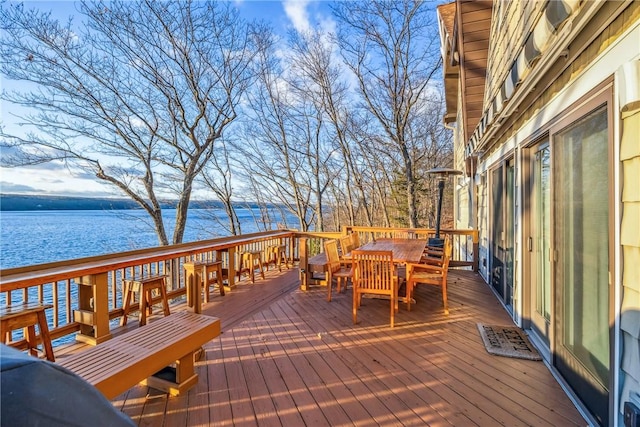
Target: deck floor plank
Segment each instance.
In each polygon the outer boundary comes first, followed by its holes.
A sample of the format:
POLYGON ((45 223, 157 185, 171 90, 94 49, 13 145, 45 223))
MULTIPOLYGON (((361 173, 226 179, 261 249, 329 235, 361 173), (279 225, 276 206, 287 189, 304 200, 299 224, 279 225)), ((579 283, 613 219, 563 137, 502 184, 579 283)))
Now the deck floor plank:
POLYGON ((164 417, 163 425, 168 426, 179 426, 188 425, 188 394, 186 395, 176 396, 165 400, 167 401, 166 410, 164 417))
POLYGON ((270 338, 265 341, 266 349, 273 359, 281 377, 285 384, 295 405, 295 406, 305 425, 330 426, 320 407, 316 404, 315 400, 306 386, 295 365, 299 358, 294 353, 292 358, 288 351, 288 346, 284 345, 288 340, 279 338, 284 328, 268 309, 257 316, 263 316, 271 330, 270 338))
POLYGON ((232 412, 230 402, 231 400, 229 390, 230 388, 227 379, 224 362, 221 339, 217 339, 208 344, 205 349, 205 356, 207 363, 207 385, 209 389, 209 413, 210 425, 223 427, 232 426, 232 412))
MULTIPOLYGON (((554 425, 566 425, 571 424, 571 419, 575 420, 575 408, 568 399, 561 399, 561 403, 555 399, 556 393, 562 393, 560 387, 547 370, 533 369, 541 363, 518 359, 500 358, 503 363, 495 364, 495 358, 484 351, 484 347, 478 339, 475 321, 452 324, 455 334, 459 339, 449 341, 447 345, 454 347, 454 351, 465 366, 456 367, 456 369, 471 373, 487 385, 498 389, 502 394, 519 403, 523 409, 536 415, 534 419, 527 421, 537 425, 543 425, 547 423, 554 425), (536 422, 535 418, 541 418, 538 414, 544 414, 544 419, 536 422), (549 393, 549 388, 555 388, 554 393, 549 393), (543 377, 545 382, 539 382, 543 377)), ((454 298, 459 290, 453 289, 454 298)), ((497 319, 502 324, 506 324, 503 319, 497 319)))
POLYGON ((332 369, 327 364, 313 346, 313 332, 295 316, 291 317, 291 313, 278 303, 269 307, 274 317, 283 322, 280 337, 287 337, 292 347, 301 357, 296 366, 307 387, 311 392, 317 404, 323 411, 330 425, 347 425, 352 423, 344 406, 340 404, 342 396, 336 390, 343 388, 342 382, 336 376, 332 369))
POLYGON ((237 350, 248 388, 249 397, 253 406, 258 425, 269 427, 282 425, 278 417, 275 405, 271 397, 267 386, 266 381, 258 364, 253 349, 253 345, 259 345, 261 333, 256 329, 257 323, 253 318, 242 323, 243 328, 234 328, 231 332, 234 336, 237 350))
MULTIPOLYGON (((351 366, 359 361, 357 357, 350 357, 349 353, 340 348, 333 347, 330 342, 336 342, 332 335, 327 333, 323 325, 312 321, 306 324, 312 329, 307 338, 307 342, 310 347, 308 353, 311 358, 310 362, 322 376, 334 396, 337 403, 342 407, 349 417, 352 423, 361 423, 374 421, 379 424, 389 420, 389 409, 378 399, 365 381, 363 381, 364 376, 355 374, 351 366), (363 399, 363 396, 372 396, 376 399, 363 399)), ((283 311, 289 308, 288 300, 278 304, 283 311)), ((303 315, 313 319, 313 316, 306 313, 303 315)))
POLYGON ((261 331, 260 341, 252 346, 255 355, 268 388, 269 395, 273 400, 274 405, 279 418, 283 426, 303 425, 304 421, 296 406, 294 401, 273 357, 283 357, 277 353, 272 354, 268 342, 275 340, 269 322, 265 319, 263 311, 254 316, 257 328, 261 331))
MULTIPOLYGON (((416 290, 416 302, 409 313, 401 302, 394 329, 389 328, 389 301, 363 299, 356 326, 351 321, 352 291, 333 295, 332 302, 326 303, 326 287, 313 286, 307 291, 299 290, 298 268, 281 272, 274 269, 253 284, 245 278, 223 298, 213 291, 211 301, 203 306, 203 313, 221 318, 223 334, 205 346, 206 357, 195 365, 201 381, 183 396, 171 397, 143 386, 137 386, 113 400, 114 405, 140 425, 189 426, 212 425, 216 426, 431 425, 437 426, 534 425, 586 425, 584 420, 543 363, 494 356, 487 353, 477 331, 476 323, 512 325, 509 315, 479 276, 469 271, 451 270, 448 289, 450 316, 443 315, 441 293, 439 287, 419 286, 416 290)), ((83 349, 82 344, 55 353, 57 358, 83 349)), ((186 309, 186 304, 172 305, 172 311, 186 309)))
MULTIPOLYGON (((350 340, 357 346, 361 348, 382 348, 382 353, 377 355, 378 359, 384 359, 386 363, 395 358, 406 358, 413 356, 418 358, 414 360, 409 359, 405 364, 415 378, 413 385, 420 384, 429 384, 429 388, 440 393, 440 398, 436 403, 443 401, 448 402, 447 408, 450 412, 449 416, 451 420, 458 419, 459 425, 473 425, 472 419, 480 425, 489 425, 497 423, 487 412, 481 411, 473 405, 469 405, 470 399, 460 396, 451 385, 451 376, 440 374, 441 368, 433 365, 434 353, 431 348, 424 352, 417 352, 414 342, 419 342, 421 338, 417 337, 413 338, 407 346, 400 344, 396 337, 401 335, 405 337, 412 334, 404 329, 414 328, 409 325, 402 326, 398 325, 393 330, 384 325, 380 327, 368 326, 365 332, 362 328, 355 327, 351 333, 350 340), (381 335, 374 331, 378 328, 382 331, 389 331, 390 335, 381 335), (463 414, 457 414, 452 408, 462 408, 463 414), (387 358, 385 354, 391 355, 387 358)), ((363 300, 362 311, 367 311, 371 316, 360 316, 364 317, 373 317, 374 311, 365 308, 377 308, 378 316, 374 323, 378 323, 383 319, 388 319, 388 301, 363 300)), ((438 364, 444 359, 436 353, 438 364)), ((396 393, 403 393, 403 389, 397 389, 396 393)), ((357 325, 361 327, 365 319, 357 325)), ((406 316, 411 314, 406 312, 406 316)))
MULTIPOLYGON (((232 413, 232 417, 234 424, 244 425, 248 426, 257 425, 256 416, 253 406, 251 402, 247 380, 244 373, 240 356, 237 347, 238 344, 233 330, 227 332, 222 336, 223 358, 226 375, 229 388, 232 413)), ((238 325, 238 332, 245 327, 242 325, 238 325)))
MULTIPOLYGON (((415 379, 403 367, 415 364, 417 357, 407 361, 405 355, 390 352, 393 356, 389 359, 385 353, 376 349, 377 345, 372 346, 364 340, 358 341, 354 338, 358 333, 357 326, 353 327, 350 316, 346 317, 346 312, 334 309, 342 306, 334 304, 328 306, 328 311, 333 311, 327 322, 317 327, 318 332, 330 348, 333 354, 339 354, 346 359, 354 361, 353 363, 362 365, 363 360, 375 360, 371 365, 377 370, 368 368, 368 372, 361 376, 379 376, 384 368, 386 376, 384 383, 387 391, 392 386, 392 390, 397 394, 402 394, 401 398, 412 410, 416 414, 404 417, 402 421, 406 425, 408 419, 413 419, 421 425, 437 423, 455 425, 476 425, 467 418, 460 417, 455 413, 446 411, 441 413, 442 405, 438 404, 442 399, 434 391, 426 387, 417 388, 411 386, 415 385, 415 379), (345 318, 349 319, 347 324, 339 320, 345 318), (391 365, 385 367, 382 361, 391 365)), ((307 311, 304 316, 312 316, 312 312, 307 311)), ((303 305, 296 306, 302 308, 309 306, 303 305)))

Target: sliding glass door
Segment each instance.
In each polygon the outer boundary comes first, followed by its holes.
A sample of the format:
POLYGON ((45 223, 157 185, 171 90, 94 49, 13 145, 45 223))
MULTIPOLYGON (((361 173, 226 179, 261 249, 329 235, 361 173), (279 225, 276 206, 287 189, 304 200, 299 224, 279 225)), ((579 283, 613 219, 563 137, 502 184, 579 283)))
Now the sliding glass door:
POLYGON ((492 200, 491 201, 492 213, 490 258, 491 262, 490 279, 493 287, 502 300, 509 311, 513 312, 513 281, 514 273, 513 269, 514 263, 513 259, 514 241, 514 207, 515 173, 514 162, 513 158, 503 162, 500 166, 492 170, 491 175, 492 200))
POLYGON ((610 371, 609 360, 610 339, 609 308, 609 190, 608 119, 606 106, 585 116, 554 136, 554 194, 555 206, 554 225, 556 266, 555 271, 556 296, 555 365, 576 392, 603 425, 608 423, 608 392, 610 371))
POLYGON ((530 205, 528 248, 530 256, 530 299, 531 327, 545 346, 545 354, 549 355, 551 334, 550 326, 551 318, 552 283, 551 278, 551 214, 551 151, 547 140, 531 148, 529 201, 530 205))

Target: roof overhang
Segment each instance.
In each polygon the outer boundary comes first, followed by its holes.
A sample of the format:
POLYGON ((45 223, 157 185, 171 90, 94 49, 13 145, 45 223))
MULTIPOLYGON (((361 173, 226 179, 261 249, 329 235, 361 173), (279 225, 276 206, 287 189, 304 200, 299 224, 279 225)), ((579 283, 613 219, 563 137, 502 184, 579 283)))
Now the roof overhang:
POLYGON ((437 6, 437 13, 440 37, 441 52, 443 64, 444 84, 446 108, 444 119, 444 123, 451 123, 456 121, 457 113, 458 89, 459 67, 458 54, 456 48, 455 26, 456 2, 437 6))

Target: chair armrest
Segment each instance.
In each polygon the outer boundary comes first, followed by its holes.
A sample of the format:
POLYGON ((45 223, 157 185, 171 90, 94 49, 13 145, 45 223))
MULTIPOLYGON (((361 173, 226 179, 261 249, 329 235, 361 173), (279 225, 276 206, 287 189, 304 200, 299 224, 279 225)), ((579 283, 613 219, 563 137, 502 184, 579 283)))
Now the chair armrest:
POLYGON ((442 257, 444 254, 444 249, 434 248, 427 248, 423 250, 423 255, 430 255, 436 257, 442 257))
POLYGON ((420 260, 421 265, 422 264, 431 265, 442 266, 443 262, 443 259, 441 258, 430 257, 426 256, 422 256, 420 260))
POLYGON ((433 273, 442 274, 444 270, 443 270, 442 266, 433 265, 429 264, 415 263, 407 263, 407 274, 409 275, 411 272, 416 271, 429 272, 433 273))

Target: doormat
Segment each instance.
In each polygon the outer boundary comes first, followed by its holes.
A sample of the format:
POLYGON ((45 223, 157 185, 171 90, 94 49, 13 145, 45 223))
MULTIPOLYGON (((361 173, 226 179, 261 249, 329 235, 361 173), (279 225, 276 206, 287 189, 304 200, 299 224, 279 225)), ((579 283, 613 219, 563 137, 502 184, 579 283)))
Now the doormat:
POLYGON ((536 349, 532 345, 525 334, 519 328, 511 326, 505 326, 487 325, 477 322, 477 326, 487 351, 491 354, 508 357, 532 360, 542 360, 536 349))

